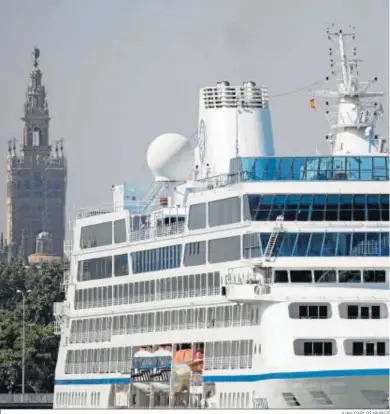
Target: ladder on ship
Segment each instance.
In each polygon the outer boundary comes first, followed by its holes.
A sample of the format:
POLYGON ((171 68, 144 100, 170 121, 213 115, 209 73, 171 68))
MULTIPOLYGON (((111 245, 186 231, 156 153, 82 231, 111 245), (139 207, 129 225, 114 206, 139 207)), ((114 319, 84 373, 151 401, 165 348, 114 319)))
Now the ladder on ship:
POLYGON ((276 222, 272 232, 270 236, 265 249, 263 253, 263 263, 266 262, 270 261, 271 258, 276 244, 280 233, 283 232, 283 225, 284 217, 283 215, 279 215, 276 220, 276 222))

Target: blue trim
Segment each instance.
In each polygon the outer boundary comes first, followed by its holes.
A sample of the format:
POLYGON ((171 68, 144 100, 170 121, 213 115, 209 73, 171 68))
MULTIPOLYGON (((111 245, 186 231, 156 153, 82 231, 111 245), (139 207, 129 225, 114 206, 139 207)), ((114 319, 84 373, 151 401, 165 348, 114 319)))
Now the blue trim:
MULTIPOLYGON (((390 369, 356 369, 354 370, 337 370, 315 371, 289 372, 279 372, 263 374, 255 374, 219 375, 207 375, 202 378, 205 383, 214 382, 222 383, 231 382, 252 382, 268 380, 283 379, 323 378, 361 376, 390 376, 390 369)), ((131 383, 131 377, 126 378, 89 378, 67 379, 61 379, 55 380, 55 385, 91 385, 126 384, 131 383)))
POLYGON ((110 385, 127 384, 131 383, 130 377, 126 378, 88 378, 66 379, 59 379, 54 381, 55 385, 110 385))
POLYGON ((212 375, 203 377, 204 382, 252 382, 268 380, 283 379, 293 379, 316 378, 346 377, 357 376, 390 376, 390 369, 356 369, 354 370, 337 370, 315 371, 289 372, 279 372, 263 374, 233 375, 235 376, 219 375, 212 375))

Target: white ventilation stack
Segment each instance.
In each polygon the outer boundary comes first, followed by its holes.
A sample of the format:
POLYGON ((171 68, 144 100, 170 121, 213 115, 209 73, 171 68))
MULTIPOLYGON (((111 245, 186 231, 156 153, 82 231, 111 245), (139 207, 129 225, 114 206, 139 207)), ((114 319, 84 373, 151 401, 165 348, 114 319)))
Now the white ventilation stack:
POLYGON ((195 163, 199 170, 198 179, 211 175, 225 174, 229 172, 230 159, 237 157, 251 157, 274 156, 274 146, 267 88, 263 87, 257 87, 255 83, 250 81, 244 82, 242 86, 230 86, 229 81, 218 82, 216 86, 203 88, 200 92, 198 139, 195 155, 195 163))

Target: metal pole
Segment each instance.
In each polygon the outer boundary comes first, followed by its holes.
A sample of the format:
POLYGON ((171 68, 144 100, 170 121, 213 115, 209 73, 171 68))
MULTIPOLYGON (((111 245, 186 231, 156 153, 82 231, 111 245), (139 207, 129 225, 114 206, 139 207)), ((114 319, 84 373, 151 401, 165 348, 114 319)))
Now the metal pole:
POLYGON ((22 395, 26 394, 25 393, 25 296, 23 292, 22 293, 22 310, 23 314, 22 333, 22 395))

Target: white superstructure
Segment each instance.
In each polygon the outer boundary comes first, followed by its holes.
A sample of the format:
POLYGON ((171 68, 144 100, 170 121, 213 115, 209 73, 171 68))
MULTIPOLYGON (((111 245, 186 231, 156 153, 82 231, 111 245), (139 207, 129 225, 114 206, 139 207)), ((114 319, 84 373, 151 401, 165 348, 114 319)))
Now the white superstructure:
POLYGON ((323 92, 337 101, 336 122, 331 121, 331 156, 275 157, 267 89, 248 82, 236 87, 225 81, 201 90, 198 137, 189 138, 173 133, 161 135, 149 147, 147 159, 156 181, 143 201, 137 200, 126 184, 113 187, 113 207, 84 209, 75 220, 70 268, 64 279, 66 301, 55 304, 54 311, 61 340, 55 378, 55 408, 328 408, 376 409, 389 407, 389 159, 383 148, 385 142, 374 134, 380 104, 368 100, 377 95, 370 93, 358 81, 355 63, 346 57, 345 33, 340 32, 328 34, 339 42, 343 80, 336 92, 323 92))

